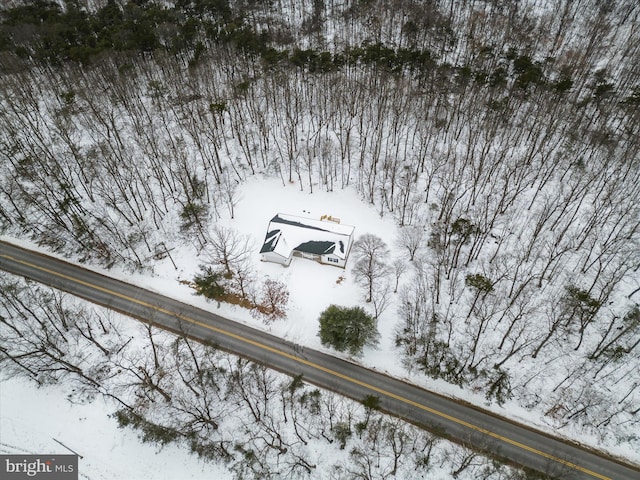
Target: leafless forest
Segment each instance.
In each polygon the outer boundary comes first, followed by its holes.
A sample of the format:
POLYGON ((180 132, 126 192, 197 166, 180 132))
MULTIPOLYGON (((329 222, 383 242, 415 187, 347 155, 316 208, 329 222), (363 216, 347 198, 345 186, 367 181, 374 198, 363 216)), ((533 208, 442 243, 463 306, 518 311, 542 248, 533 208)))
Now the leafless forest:
MULTIPOLYGON (((0 51, 0 226, 4 234, 28 237, 55 251, 101 265, 143 269, 158 244, 189 240, 202 247, 207 241, 207 227, 216 219, 233 217, 238 185, 253 175, 271 175, 309 192, 352 187, 383 216, 392 216, 398 224, 397 246, 411 266, 397 274, 410 279, 399 288, 397 346, 409 369, 484 393, 489 403, 516 399, 523 407, 540 409, 556 426, 574 425, 610 444, 638 445, 640 422, 640 89, 640 6, 634 1, 390 1, 276 0, 270 2, 230 1, 223 15, 197 6, 221 2, 176 2, 172 9, 211 21, 194 24, 192 36, 179 49, 172 42, 183 30, 160 20, 152 25, 153 49, 96 48, 80 58, 40 58, 42 36, 4 21, 3 36, 12 41, 0 51)), ((46 337, 35 340, 1 314, 2 359, 41 379, 40 356, 58 369, 77 372, 46 337)), ((155 373, 137 369, 131 389, 143 405, 145 395, 162 396, 159 356, 144 359, 155 373)), ((207 349, 178 339, 164 348, 194 361, 185 374, 216 383, 200 373, 223 368, 192 350, 207 349)), ((88 0, 73 7, 93 14, 114 6, 127 16, 150 11, 150 5, 88 0)), ((253 394, 243 396, 238 372, 258 378, 269 374, 241 362, 225 367, 234 392, 250 404, 253 394)), ((33 308, 5 284, 0 307, 16 320, 33 308)), ((108 326, 86 314, 87 327, 78 330, 105 355, 115 355, 117 345, 101 345, 91 333, 108 326)), ((52 295, 47 316, 64 338, 64 316, 52 295)), ((183 405, 183 415, 204 414, 211 400, 199 392, 197 405, 183 405)), ((271 398, 314 394, 292 387, 262 390, 271 398)), ((212 454, 224 458, 234 447, 211 444, 212 454)), ((206 430, 217 421, 206 416, 191 419, 206 430)), ((110 374, 96 363, 92 380, 110 374)), ((296 472, 307 471, 304 462, 295 465, 296 472)), ((147 349, 154 345, 149 326, 147 349)))

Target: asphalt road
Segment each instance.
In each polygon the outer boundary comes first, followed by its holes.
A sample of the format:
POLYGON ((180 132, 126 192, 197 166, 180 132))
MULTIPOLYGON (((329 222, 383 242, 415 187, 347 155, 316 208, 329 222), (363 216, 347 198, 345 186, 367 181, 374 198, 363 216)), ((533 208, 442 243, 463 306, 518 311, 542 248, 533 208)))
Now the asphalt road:
POLYGON ((0 269, 43 283, 136 318, 151 321, 161 327, 212 343, 218 347, 291 375, 303 374, 304 381, 323 387, 357 400, 362 400, 368 395, 378 395, 382 410, 483 452, 488 452, 515 465, 525 466, 553 477, 565 479, 640 480, 640 467, 624 464, 590 450, 571 444, 458 401, 450 399, 356 364, 300 346, 167 297, 50 257, 0 242, 0 269))

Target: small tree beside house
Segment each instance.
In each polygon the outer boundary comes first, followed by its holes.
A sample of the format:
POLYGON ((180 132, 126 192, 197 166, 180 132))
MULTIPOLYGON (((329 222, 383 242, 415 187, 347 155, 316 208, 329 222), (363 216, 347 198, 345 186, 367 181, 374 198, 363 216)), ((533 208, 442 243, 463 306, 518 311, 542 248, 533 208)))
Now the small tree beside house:
POLYGON ((276 320, 281 319, 286 317, 286 308, 289 298, 289 293, 284 283, 270 279, 266 279, 263 285, 259 301, 251 311, 252 317, 260 319, 265 323, 271 323, 276 320))

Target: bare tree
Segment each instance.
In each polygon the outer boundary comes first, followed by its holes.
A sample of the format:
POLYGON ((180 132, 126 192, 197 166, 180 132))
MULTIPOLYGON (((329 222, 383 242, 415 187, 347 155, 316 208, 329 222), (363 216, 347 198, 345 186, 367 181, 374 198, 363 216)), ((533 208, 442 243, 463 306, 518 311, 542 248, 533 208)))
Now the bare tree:
POLYGON ((254 317, 263 319, 264 323, 271 323, 276 320, 281 319, 286 317, 286 308, 289 298, 289 293, 285 284, 281 282, 267 278, 264 282, 262 287, 262 291, 257 304, 251 312, 254 317))
POLYGON ((418 225, 406 225, 399 230, 397 241, 397 245, 404 249, 406 249, 409 255, 409 260, 413 261, 418 251, 424 244, 426 239, 425 235, 425 231, 423 227, 418 225))
POLYGON ((407 269, 407 265, 405 261, 401 259, 395 259, 391 266, 395 279, 394 288, 393 293, 397 293, 400 279, 407 269))
POLYGON ((389 256, 389 251, 387 246, 382 239, 372 234, 363 234, 353 245, 352 250, 352 255, 354 255, 356 262, 352 270, 358 283, 366 289, 366 302, 372 301, 376 284, 388 276, 389 270, 385 260, 389 256))
POLYGON ((205 255, 211 263, 221 269, 225 278, 230 279, 238 275, 240 271, 245 269, 251 246, 251 242, 249 237, 238 234, 235 230, 218 225, 214 225, 211 233, 207 238, 207 243, 205 247, 205 255))

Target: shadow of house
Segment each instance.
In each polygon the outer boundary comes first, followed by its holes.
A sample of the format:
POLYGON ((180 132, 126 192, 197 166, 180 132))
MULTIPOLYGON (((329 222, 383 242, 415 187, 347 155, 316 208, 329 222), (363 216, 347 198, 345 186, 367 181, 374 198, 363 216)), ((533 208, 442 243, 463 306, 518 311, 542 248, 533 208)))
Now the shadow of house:
POLYGON ((278 214, 271 219, 263 245, 260 251, 262 261, 267 261, 288 266, 294 256, 315 260, 321 263, 337 266, 344 268, 353 242, 354 227, 333 222, 312 219, 284 214, 278 214))

